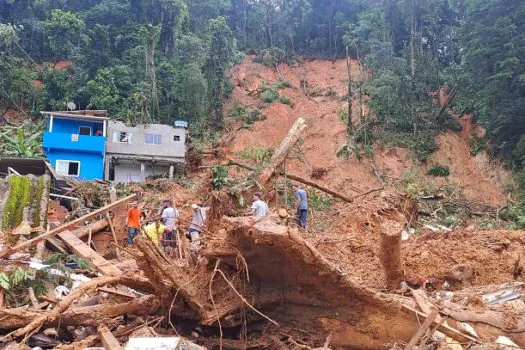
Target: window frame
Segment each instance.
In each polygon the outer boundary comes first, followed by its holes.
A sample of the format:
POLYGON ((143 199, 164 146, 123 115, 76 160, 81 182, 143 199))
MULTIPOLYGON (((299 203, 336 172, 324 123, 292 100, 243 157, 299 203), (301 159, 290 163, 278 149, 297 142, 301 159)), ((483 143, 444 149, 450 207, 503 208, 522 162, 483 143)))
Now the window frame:
POLYGON ((162 135, 160 134, 149 133, 145 133, 145 138, 144 140, 146 145, 162 145, 162 135), (148 136, 151 136, 153 141, 152 143, 148 143, 147 141, 148 136), (158 139, 158 143, 154 142, 158 139))
POLYGON ((56 170, 58 175, 70 177, 79 177, 81 172, 81 161, 73 160, 71 160, 57 159, 55 163, 55 170, 56 170), (64 174, 59 172, 58 169, 58 164, 59 162, 66 163, 68 164, 68 174, 64 174), (69 165, 71 163, 77 163, 78 165, 78 170, 76 175, 70 175, 69 172, 69 165))
POLYGON ((78 135, 81 136, 92 136, 93 134, 93 130, 91 126, 81 125, 79 126, 78 135), (89 130, 89 134, 85 135, 87 134, 82 134, 81 131, 82 128, 88 128, 89 130))
POLYGON ((133 134, 132 132, 122 131, 114 131, 113 140, 114 143, 127 144, 131 144, 131 142, 133 134), (127 138, 127 141, 120 141, 121 137, 122 134, 126 134, 127 138), (117 134, 117 137, 115 138, 114 134, 117 134))
POLYGON ((173 135, 173 142, 182 142, 181 140, 181 136, 179 135, 173 135), (178 139, 175 139, 176 138, 178 139))

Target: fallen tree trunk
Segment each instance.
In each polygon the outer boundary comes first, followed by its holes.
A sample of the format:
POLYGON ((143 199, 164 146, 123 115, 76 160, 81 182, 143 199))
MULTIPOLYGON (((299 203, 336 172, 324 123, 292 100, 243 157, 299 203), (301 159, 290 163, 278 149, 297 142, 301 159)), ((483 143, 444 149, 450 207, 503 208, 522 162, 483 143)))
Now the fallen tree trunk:
POLYGON ((303 132, 307 126, 305 120, 302 118, 298 118, 292 126, 289 131, 287 135, 273 154, 269 162, 262 170, 258 177, 258 181, 262 186, 266 188, 268 183, 281 163, 284 161, 287 156, 301 136, 303 132))
POLYGON ((5 258, 12 254, 21 250, 32 246, 51 237, 57 236, 55 235, 77 225, 82 224, 86 221, 94 218, 108 211, 117 206, 125 203, 132 200, 136 199, 136 194, 133 194, 108 205, 98 209, 92 212, 63 225, 60 226, 50 231, 40 235, 34 238, 19 244, 13 247, 8 247, 0 252, 0 259, 5 258))
POLYGON ((281 172, 280 175, 285 176, 290 179, 294 181, 296 181, 306 185, 317 189, 321 191, 329 194, 346 202, 351 203, 353 202, 353 198, 349 197, 325 187, 318 184, 314 182, 289 173, 284 174, 284 172, 281 172))
POLYGON ((144 279, 137 276, 130 277, 126 276, 119 276, 117 277, 103 277, 92 280, 81 285, 58 303, 52 310, 37 317, 24 327, 17 330, 11 334, 15 337, 19 337, 28 335, 42 327, 45 324, 54 322, 58 320, 63 312, 68 308, 87 291, 95 289, 99 286, 120 284, 127 285, 131 287, 141 286, 150 288, 150 284, 144 281, 144 279))
MULTIPOLYGON (((160 305, 156 296, 152 295, 148 295, 125 303, 108 304, 104 304, 92 306, 74 307, 67 310, 63 313, 59 319, 52 323, 45 325, 54 325, 60 323, 61 326, 86 326, 95 325, 107 319, 110 319, 127 314, 131 314, 140 316, 153 314, 159 311, 160 305)), ((41 316, 45 313, 41 311, 31 311, 20 308, 14 308, 10 309, 4 309, 0 310, 0 329, 5 330, 11 330, 20 328, 27 325, 36 318, 41 316)))

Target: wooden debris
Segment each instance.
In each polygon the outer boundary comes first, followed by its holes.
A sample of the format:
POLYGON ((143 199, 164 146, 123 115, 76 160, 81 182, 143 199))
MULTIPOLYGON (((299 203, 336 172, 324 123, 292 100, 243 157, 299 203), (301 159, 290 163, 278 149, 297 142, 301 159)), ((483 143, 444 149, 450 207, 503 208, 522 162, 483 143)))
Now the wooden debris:
POLYGON ((406 348, 407 350, 411 350, 419 343, 420 339, 424 336, 426 332, 435 321, 439 314, 439 313, 437 309, 433 309, 432 311, 427 317, 423 323, 419 328, 417 331, 410 340, 406 348))
MULTIPOLYGON (((317 183, 290 173, 286 173, 286 176, 291 180, 299 182, 306 185, 317 189, 321 191, 329 194, 344 201, 349 203, 353 202, 353 198, 347 196, 332 190, 326 187, 322 186, 317 183)), ((285 175, 283 172, 279 173, 283 176, 285 175)))
POLYGON ((124 297, 128 298, 133 299, 137 298, 137 295, 132 293, 128 293, 126 292, 120 291, 114 288, 101 287, 97 289, 99 291, 108 293, 124 297))
POLYGON ((121 346, 119 342, 105 325, 101 325, 103 326, 99 326, 98 331, 99 336, 102 344, 106 350, 120 350, 124 349, 121 346))
POLYGON ((0 252, 0 259, 5 258, 14 253, 37 244, 39 242, 43 241, 60 233, 70 228, 80 224, 84 224, 85 221, 92 219, 102 214, 103 214, 109 210, 127 202, 136 199, 136 193, 121 199, 116 202, 103 207, 63 225, 60 226, 52 230, 27 241, 23 242, 19 244, 14 247, 8 247, 0 252))
POLYGON ((299 140, 307 126, 305 120, 302 118, 298 118, 292 126, 289 131, 287 135, 283 140, 277 149, 276 149, 267 165, 262 170, 256 181, 266 188, 270 180, 273 176, 277 168, 283 162, 298 140, 299 140))
POLYGON ((105 259, 92 249, 75 235, 69 231, 64 231, 58 234, 58 235, 73 252, 77 255, 87 260, 94 266, 96 270, 107 276, 117 276, 123 273, 122 271, 116 267, 110 262, 105 259))

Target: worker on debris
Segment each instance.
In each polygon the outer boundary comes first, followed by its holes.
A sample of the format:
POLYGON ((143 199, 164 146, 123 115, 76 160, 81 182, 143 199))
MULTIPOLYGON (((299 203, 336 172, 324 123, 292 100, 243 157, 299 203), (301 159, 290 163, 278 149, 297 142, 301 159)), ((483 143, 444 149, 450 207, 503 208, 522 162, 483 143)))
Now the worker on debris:
POLYGON ((179 213, 173 206, 171 200, 164 200, 163 205, 164 209, 162 211, 161 215, 165 228, 162 241, 163 245, 163 249, 168 253, 172 253, 177 244, 178 240, 176 224, 177 224, 179 213))
POLYGON ((305 230, 307 226, 308 204, 307 195, 306 191, 297 185, 293 185, 293 192, 295 193, 296 199, 294 207, 296 213, 296 217, 298 225, 304 230, 305 230))
POLYGON ((192 204, 193 214, 192 222, 188 229, 189 237, 191 241, 191 246, 192 250, 197 250, 200 246, 200 241, 203 227, 204 227, 209 207, 205 207, 201 204, 197 205, 198 204, 192 204))
POLYGON ((149 239, 158 247, 160 243, 160 239, 164 233, 166 227, 162 224, 161 219, 158 219, 154 222, 149 224, 144 227, 144 232, 149 239))
POLYGON ((259 217, 266 216, 268 212, 268 205, 262 199, 262 195, 260 192, 256 192, 253 196, 254 203, 253 201, 250 211, 249 211, 243 215, 246 216, 252 216, 259 217))
POLYGON ((127 229, 128 233, 128 245, 132 245, 135 237, 139 232, 141 224, 141 211, 138 206, 138 202, 134 202, 132 206, 128 211, 126 222, 127 229))

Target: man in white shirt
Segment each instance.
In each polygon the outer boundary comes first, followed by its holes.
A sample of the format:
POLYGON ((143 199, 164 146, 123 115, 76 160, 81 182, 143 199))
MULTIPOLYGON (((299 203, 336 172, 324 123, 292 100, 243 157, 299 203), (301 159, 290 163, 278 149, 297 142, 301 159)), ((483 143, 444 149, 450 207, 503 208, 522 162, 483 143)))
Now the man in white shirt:
POLYGON ((164 208, 161 213, 161 215, 165 228, 162 242, 162 246, 167 253, 173 253, 175 247, 178 241, 176 226, 179 214, 178 210, 174 209, 170 200, 165 200, 163 204, 164 204, 164 208))
POLYGON ((193 247, 198 248, 200 245, 200 236, 206 220, 208 210, 211 209, 202 205, 192 204, 193 214, 192 222, 188 230, 191 242, 193 247))
POLYGON ((256 192, 253 197, 254 202, 252 204, 250 211, 244 214, 246 216, 250 216, 259 217, 266 216, 268 212, 268 205, 262 200, 262 196, 260 192, 256 192))

